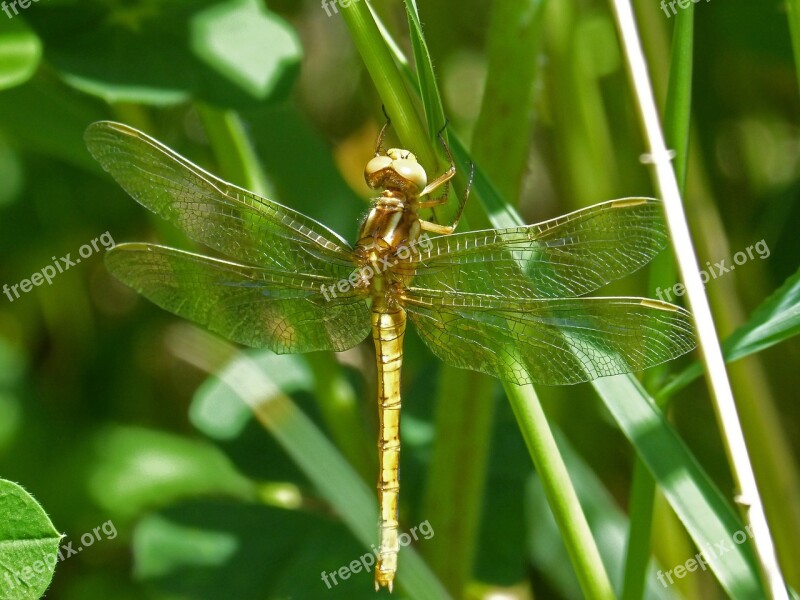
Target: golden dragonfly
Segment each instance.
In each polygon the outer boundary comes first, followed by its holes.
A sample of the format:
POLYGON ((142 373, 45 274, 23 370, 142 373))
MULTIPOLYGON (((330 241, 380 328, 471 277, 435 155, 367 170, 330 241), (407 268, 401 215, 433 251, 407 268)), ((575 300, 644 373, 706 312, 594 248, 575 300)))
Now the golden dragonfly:
MULTIPOLYGON (((91 154, 136 201, 183 230, 191 239, 229 258, 221 259, 148 243, 120 244, 106 254, 106 265, 114 276, 161 307, 239 343, 283 353, 347 350, 373 335, 378 373, 379 441, 379 544, 374 586, 392 588, 397 566, 401 385, 404 334, 408 316, 433 353, 450 365, 482 372, 516 383, 573 384, 611 375, 638 371, 680 356, 695 347, 690 313, 678 306, 650 299, 629 297, 580 297, 643 266, 667 243, 657 199, 629 198, 605 202, 535 225, 454 234, 459 216, 449 226, 423 220, 418 211, 444 204, 456 169, 441 133, 439 137, 450 160, 450 168, 431 182, 411 151, 383 147, 386 122, 364 174, 370 189, 380 190, 363 221, 355 248, 322 224, 294 210, 219 179, 147 135, 124 124, 105 121, 91 124, 84 135, 91 154)), ((465 192, 457 214, 464 210, 465 192)))

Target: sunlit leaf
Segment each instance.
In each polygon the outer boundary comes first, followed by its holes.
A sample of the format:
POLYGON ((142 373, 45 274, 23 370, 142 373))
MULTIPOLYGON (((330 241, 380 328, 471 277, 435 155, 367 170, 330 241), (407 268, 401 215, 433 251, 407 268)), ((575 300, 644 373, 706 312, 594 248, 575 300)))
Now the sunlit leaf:
POLYGON ((54 573, 61 536, 37 501, 17 484, 4 480, 0 480, 0 600, 38 600, 48 587, 54 573))
POLYGON ((224 496, 251 500, 255 493, 254 485, 235 470, 227 458, 215 447, 207 443, 151 430, 136 428, 113 428, 99 436, 94 444, 100 459, 92 474, 89 485, 93 497, 106 510, 124 518, 134 516, 147 509, 163 505, 179 499, 200 496, 224 496))
POLYGON ((197 0, 193 2, 155 2, 132 5, 116 4, 111 7, 89 3, 66 7, 46 5, 31 15, 31 22, 45 43, 47 59, 67 82, 84 92, 111 102, 133 102, 158 105, 168 105, 196 99, 222 106, 238 107, 261 104, 284 98, 296 73, 300 55, 299 44, 283 20, 268 11, 257 0, 236 0, 220 3, 209 0, 197 0))
POLYGON ((195 16, 192 23, 192 47, 197 55, 220 74, 255 98, 264 99, 268 98, 275 99, 286 95, 297 71, 302 50, 294 31, 281 19, 266 10, 261 2, 254 0, 236 0, 211 7, 195 16))
POLYGON ((4 19, 4 15, 0 14, 0 55, 0 89, 13 87, 27 81, 35 72, 39 64, 42 52, 41 43, 37 35, 20 19, 4 19))

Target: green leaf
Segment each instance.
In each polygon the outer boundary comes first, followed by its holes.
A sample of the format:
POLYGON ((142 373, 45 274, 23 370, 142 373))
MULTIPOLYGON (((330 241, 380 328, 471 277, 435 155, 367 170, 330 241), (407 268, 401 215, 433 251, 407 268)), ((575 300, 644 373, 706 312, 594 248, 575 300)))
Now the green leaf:
MULTIPOLYGON (((726 361, 731 362, 761 351, 788 339, 800 333, 800 270, 787 279, 782 286, 756 308, 747 322, 741 326, 723 342, 722 349, 726 361)), ((658 395, 659 400, 668 398, 702 375, 702 365, 695 361, 660 391, 658 395)))
POLYGON ((42 53, 40 38, 20 19, 9 20, 3 19, 0 23, 0 90, 20 85, 32 77, 38 67, 42 53))
POLYGON ((209 495, 228 496, 245 500, 255 498, 255 485, 237 472, 222 452, 209 444, 147 429, 119 427, 109 430, 98 436, 95 445, 101 457, 91 476, 89 484, 91 495, 107 511, 125 518, 130 518, 151 507, 163 505, 181 498, 209 495))
POLYGON ((223 107, 257 106, 284 99, 298 71, 300 47, 288 25, 255 0, 232 0, 222 3, 205 0, 176 0, 171 2, 138 3, 128 6, 123 3, 114 3, 111 8, 91 3, 65 7, 45 6, 31 14, 31 22, 44 41, 48 61, 71 86, 112 103, 127 102, 157 105, 171 105, 195 99, 223 107))
POLYGON ((192 47, 197 56, 223 76, 255 98, 264 99, 284 98, 288 93, 299 67, 302 49, 295 33, 283 20, 268 12, 259 0, 236 0, 213 6, 195 16, 192 23, 192 47))
POLYGON ((38 600, 44 593, 51 581, 58 558, 59 544, 62 536, 55 528, 42 507, 26 491, 16 484, 5 480, 0 480, 0 600, 38 600))

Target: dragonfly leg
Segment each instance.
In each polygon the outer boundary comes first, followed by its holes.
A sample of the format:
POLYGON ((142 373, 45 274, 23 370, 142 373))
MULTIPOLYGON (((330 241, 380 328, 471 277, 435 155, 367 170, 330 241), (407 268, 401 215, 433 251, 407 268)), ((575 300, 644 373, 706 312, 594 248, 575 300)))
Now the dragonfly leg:
POLYGON ((387 152, 382 148, 383 142, 388 130, 391 125, 391 120, 386 111, 384 106, 382 104, 382 110, 386 119, 386 121, 383 126, 380 132, 377 140, 376 145, 375 155, 378 156, 387 152))
MULTIPOLYGON (((439 131, 438 136, 441 143, 450 162, 450 166, 448 170, 429 184, 419 195, 423 196, 430 193, 442 185, 445 186, 443 196, 419 202, 418 207, 423 208, 433 208, 447 203, 449 199, 449 181, 455 176, 456 170, 455 163, 450 150, 443 137, 443 132, 447 124, 439 131)), ((450 225, 443 225, 433 222, 420 220, 420 224, 424 230, 434 233, 443 234, 450 234, 454 232, 463 213, 472 185, 474 177, 474 163, 472 163, 470 173, 469 181, 453 221, 450 225)))

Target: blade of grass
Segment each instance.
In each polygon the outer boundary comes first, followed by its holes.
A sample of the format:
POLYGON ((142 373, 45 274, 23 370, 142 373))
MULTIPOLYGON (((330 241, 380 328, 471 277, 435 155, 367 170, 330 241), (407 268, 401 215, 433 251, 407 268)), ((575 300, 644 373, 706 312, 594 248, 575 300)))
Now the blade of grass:
MULTIPOLYGON (((665 133, 671 148, 675 151, 677 168, 676 173, 681 191, 685 189, 688 160, 690 125, 693 64, 694 6, 691 5, 676 16, 672 47, 667 96, 665 108, 665 133)), ((651 541, 656 485, 654 478, 647 470, 641 458, 637 456, 634 466, 629 507, 631 523, 626 554, 622 600, 637 600, 643 597, 648 566, 647 561, 651 541)), ((669 286, 675 279, 675 267, 671 257, 665 253, 651 265, 651 287, 658 289, 669 286)), ((663 365, 647 374, 651 382, 661 376, 667 367, 663 365)))
POLYGON ((709 383, 729 460, 741 493, 740 503, 744 506, 753 529, 755 549, 771 597, 778 599, 788 598, 785 585, 748 454, 720 347, 713 325, 713 318, 700 276, 698 265, 681 199, 681 195, 661 128, 630 2, 625 0, 614 0, 613 5, 628 63, 650 153, 655 169, 656 183, 665 201, 665 211, 681 274, 686 287, 688 301, 694 312, 699 338, 699 347, 709 375, 709 383))

